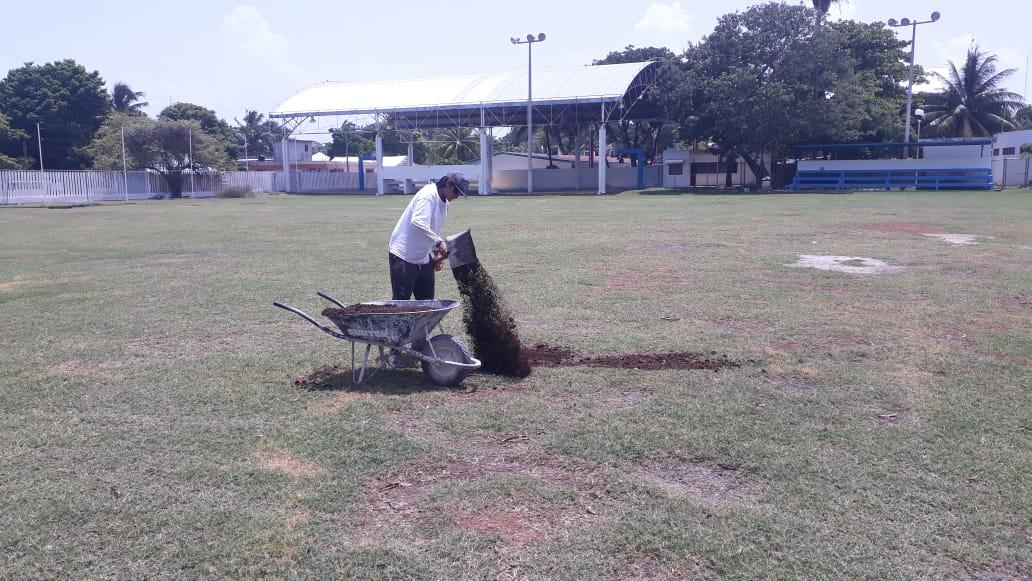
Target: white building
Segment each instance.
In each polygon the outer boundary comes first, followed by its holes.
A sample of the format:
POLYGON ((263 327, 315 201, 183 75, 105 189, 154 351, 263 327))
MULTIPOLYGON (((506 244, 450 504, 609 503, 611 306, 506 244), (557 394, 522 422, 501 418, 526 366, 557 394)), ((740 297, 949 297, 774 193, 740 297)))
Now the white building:
MULTIPOLYGON (((288 159, 291 163, 296 162, 300 162, 311 161, 313 155, 320 144, 316 141, 296 139, 287 139, 288 146, 287 147, 288 159)), ((280 161, 284 160, 283 151, 283 140, 276 140, 273 144, 273 160, 280 161)))
POLYGON ((993 138, 993 149, 992 154, 993 158, 1012 157, 1016 157, 1021 155, 1021 147, 1026 144, 1032 144, 1032 129, 1027 129, 996 134, 993 138))

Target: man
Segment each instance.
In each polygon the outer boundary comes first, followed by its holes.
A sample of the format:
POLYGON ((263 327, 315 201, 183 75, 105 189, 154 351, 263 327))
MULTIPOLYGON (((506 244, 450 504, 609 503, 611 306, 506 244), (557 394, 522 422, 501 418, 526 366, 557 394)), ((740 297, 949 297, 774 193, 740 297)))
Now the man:
POLYGON ((450 202, 467 194, 469 183, 462 173, 450 173, 435 182, 431 182, 415 194, 397 223, 389 240, 389 266, 393 300, 433 300, 435 288, 435 270, 431 254, 436 249, 442 257, 447 255, 447 246, 440 234, 445 221, 450 202))

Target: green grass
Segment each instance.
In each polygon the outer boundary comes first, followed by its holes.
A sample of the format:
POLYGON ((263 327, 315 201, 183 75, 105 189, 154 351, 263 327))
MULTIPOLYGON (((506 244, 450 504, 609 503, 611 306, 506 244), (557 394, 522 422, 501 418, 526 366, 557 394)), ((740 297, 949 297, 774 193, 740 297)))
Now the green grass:
MULTIPOLYGON (((746 364, 717 373, 544 367, 519 382, 474 374, 461 390, 431 389, 416 371, 385 372, 360 389, 304 392, 293 389, 293 377, 330 364, 348 364, 346 346, 271 304, 276 299, 318 313, 317 288, 353 302, 387 297, 386 239, 408 198, 270 196, 247 200, 167 201, 68 209, 2 208, 0 217, 0 578, 108 577, 579 578, 663 577, 792 578, 936 578, 951 574, 1030 575, 1032 350, 1032 196, 1029 192, 750 196, 718 195, 474 198, 455 203, 446 230, 472 228, 478 251, 518 317, 524 341, 565 345, 587 355, 674 349, 725 354, 746 364), (788 267, 802 254, 870 257, 905 267, 901 273, 862 276, 788 267), (988 236, 974 246, 955 246, 920 233, 922 229, 988 236)), ((447 271, 438 278, 438 297, 458 295, 447 271)), ((444 322, 458 333, 459 314, 444 322)))

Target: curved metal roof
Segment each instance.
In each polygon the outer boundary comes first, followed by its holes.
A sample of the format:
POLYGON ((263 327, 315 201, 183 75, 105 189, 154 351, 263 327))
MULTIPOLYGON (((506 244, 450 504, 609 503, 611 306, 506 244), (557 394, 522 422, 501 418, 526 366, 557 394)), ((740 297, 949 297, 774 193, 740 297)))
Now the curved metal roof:
MULTIPOLYGON (((481 109, 485 111, 487 125, 520 125, 526 122, 527 73, 509 73, 455 76, 417 80, 356 83, 321 83, 303 90, 286 100, 269 116, 279 118, 291 118, 333 115, 386 114, 392 116, 398 128, 479 126, 481 109)), ((658 62, 645 62, 609 65, 586 66, 559 70, 534 72, 533 78, 534 122, 554 123, 601 120, 602 110, 600 103, 617 105, 608 108, 607 117, 626 118, 636 101, 653 82, 658 62)))

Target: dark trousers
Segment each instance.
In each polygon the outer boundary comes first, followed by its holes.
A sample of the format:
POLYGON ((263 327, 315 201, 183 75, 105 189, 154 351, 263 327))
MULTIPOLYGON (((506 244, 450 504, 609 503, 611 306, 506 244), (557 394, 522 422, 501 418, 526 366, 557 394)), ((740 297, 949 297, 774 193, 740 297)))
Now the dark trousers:
POLYGON ((417 300, 433 300, 435 291, 435 274, 434 265, 432 261, 427 264, 416 264, 410 263, 394 255, 389 252, 389 263, 392 292, 392 300, 408 300, 413 298, 417 300))

